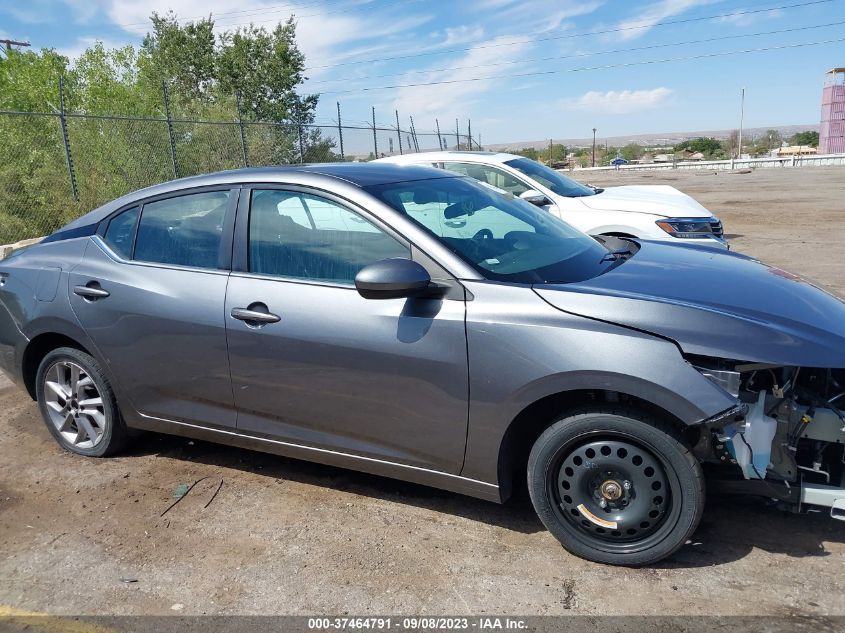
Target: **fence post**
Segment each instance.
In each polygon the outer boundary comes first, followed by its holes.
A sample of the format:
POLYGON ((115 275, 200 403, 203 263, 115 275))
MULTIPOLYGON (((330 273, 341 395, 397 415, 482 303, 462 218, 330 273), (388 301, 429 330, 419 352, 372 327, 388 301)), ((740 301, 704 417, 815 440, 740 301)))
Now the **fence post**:
POLYGON ((303 128, 301 116, 298 112, 297 117, 297 124, 299 145, 300 155, 300 164, 304 164, 304 151, 303 128))
POLYGON ((73 200, 78 202, 78 191, 68 132, 67 125, 64 98, 64 78, 60 75, 59 80, 60 121, 66 157, 66 161, 73 200))
POLYGON ((457 118, 456 119, 456 126, 455 130, 456 134, 456 150, 460 150, 460 141, 459 122, 457 118))
POLYGON ((341 160, 345 160, 344 152, 343 137, 343 131, 341 119, 341 110, 339 100, 337 103, 338 125, 339 139, 341 160))
POLYGON ((245 135, 245 130, 241 110, 241 96, 239 91, 236 95, 236 105, 240 135, 244 167, 249 167, 248 153, 245 135))
POLYGON ((436 124, 436 129, 438 141, 438 151, 443 150, 443 140, 442 140, 440 128, 439 123, 439 119, 435 118, 436 124))
POLYGON ((168 90, 166 82, 162 81, 163 98, 164 102, 168 130, 172 167, 174 178, 179 178, 179 169, 176 154, 175 137, 170 107, 168 90))
POLYGON ((395 111, 396 120, 396 124, 397 134, 399 141, 399 147, 400 155, 404 154, 403 153, 403 148, 401 136, 401 130, 399 120, 398 110, 395 111))
POLYGON ((373 131, 374 151, 374 155, 377 160, 378 156, 377 135, 376 128, 375 107, 372 107, 372 117, 373 131))
POLYGON ((415 127, 412 116, 410 116, 411 133, 414 142, 414 146, 415 152, 419 153, 419 149, 418 138, 416 132, 415 127))

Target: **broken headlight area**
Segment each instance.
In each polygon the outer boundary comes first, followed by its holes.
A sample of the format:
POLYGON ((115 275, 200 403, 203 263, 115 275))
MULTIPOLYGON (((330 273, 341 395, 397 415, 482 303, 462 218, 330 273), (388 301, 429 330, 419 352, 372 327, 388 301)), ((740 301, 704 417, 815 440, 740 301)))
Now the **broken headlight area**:
POLYGON ((695 451, 703 461, 721 465, 720 473, 735 480, 732 488, 739 492, 752 492, 776 499, 796 510, 817 507, 829 508, 832 517, 845 520, 845 380, 845 368, 790 367, 716 359, 697 358, 688 360, 706 377, 739 400, 738 410, 704 422, 704 429, 695 451), (737 486, 737 480, 747 482, 737 486))

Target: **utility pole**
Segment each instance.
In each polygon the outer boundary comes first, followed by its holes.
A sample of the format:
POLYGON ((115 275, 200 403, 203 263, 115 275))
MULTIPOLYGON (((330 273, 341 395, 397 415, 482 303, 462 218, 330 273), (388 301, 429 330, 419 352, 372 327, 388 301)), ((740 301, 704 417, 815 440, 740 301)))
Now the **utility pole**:
POLYGON ((552 154, 553 146, 553 141, 550 137, 549 144, 549 157, 547 165, 550 166, 552 165, 552 158, 553 152, 552 154))
POLYGON ((596 134, 597 130, 596 128, 592 128, 593 135, 592 154, 592 167, 595 167, 596 149, 596 134))
POLYGON ((741 90, 741 111, 739 132, 738 141, 738 145, 739 145, 737 158, 741 160, 742 154, 742 142, 744 119, 744 106, 745 90, 744 86, 741 90))
POLYGON ((11 51, 13 46, 24 47, 29 47, 31 46, 30 42, 26 41, 18 41, 10 39, 0 39, 0 43, 5 44, 6 52, 11 51))

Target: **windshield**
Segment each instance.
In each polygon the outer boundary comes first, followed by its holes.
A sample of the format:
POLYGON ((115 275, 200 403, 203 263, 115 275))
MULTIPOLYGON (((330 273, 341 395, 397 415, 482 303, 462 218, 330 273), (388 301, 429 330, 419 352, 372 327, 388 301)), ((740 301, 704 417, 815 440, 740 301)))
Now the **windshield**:
POLYGON ((411 181, 364 187, 368 192, 408 217, 428 231, 488 279, 521 283, 561 283, 581 281, 601 274, 614 265, 607 249, 590 237, 531 204, 466 177, 457 177, 411 181))
POLYGON ((556 194, 567 197, 582 197, 596 195, 595 190, 567 177, 548 167, 528 158, 518 158, 504 163, 538 182, 552 191, 556 194))

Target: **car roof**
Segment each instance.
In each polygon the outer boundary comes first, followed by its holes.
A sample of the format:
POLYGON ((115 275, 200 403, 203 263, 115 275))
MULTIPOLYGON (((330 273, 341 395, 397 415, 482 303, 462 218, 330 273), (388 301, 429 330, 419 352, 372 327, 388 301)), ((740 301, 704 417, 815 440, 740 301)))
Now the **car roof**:
POLYGON ((412 153, 381 158, 374 162, 378 163, 405 164, 416 164, 428 162, 446 162, 450 161, 500 164, 510 160, 521 158, 523 157, 503 152, 446 150, 448 151, 439 151, 412 153))
POLYGON ((420 165, 401 165, 382 162, 373 161, 365 163, 333 163, 236 169, 182 178, 158 184, 126 194, 95 209, 61 228, 57 232, 72 230, 98 223, 115 211, 136 201, 152 197, 194 188, 231 184, 273 183, 286 184, 318 184, 321 180, 323 185, 350 185, 360 188, 377 185, 425 179, 459 177, 459 175, 420 165))

